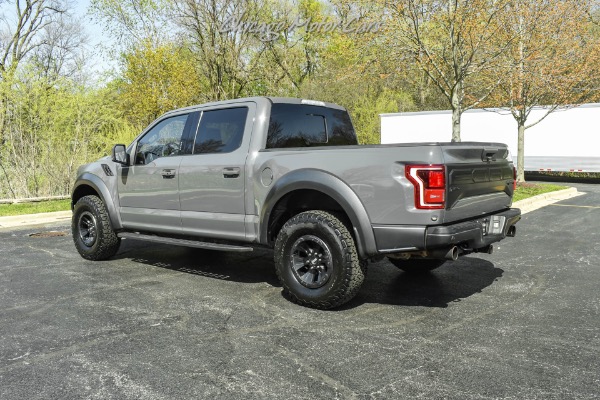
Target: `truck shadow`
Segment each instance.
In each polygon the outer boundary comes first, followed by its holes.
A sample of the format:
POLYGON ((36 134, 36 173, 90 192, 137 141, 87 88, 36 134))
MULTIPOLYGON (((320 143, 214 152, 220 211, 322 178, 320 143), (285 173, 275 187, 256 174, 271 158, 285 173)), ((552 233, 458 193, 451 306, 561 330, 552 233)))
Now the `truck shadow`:
POLYGON ((134 262, 154 267, 221 280, 225 280, 243 283, 257 283, 264 282, 272 286, 280 287, 274 268, 272 251, 264 249, 256 249, 250 253, 236 253, 207 250, 127 240, 122 243, 120 250, 113 260, 128 259, 134 262))
POLYGON ((502 276, 504 271, 496 267, 489 261, 474 257, 463 257, 455 262, 448 262, 434 271, 417 274, 412 274, 401 271, 385 260, 372 266, 366 281, 358 295, 343 308, 353 308, 366 303, 373 303, 391 305, 434 307, 446 308, 451 302, 456 302, 480 292, 487 287, 491 285, 502 276))
MULTIPOLYGON (((367 277, 358 295, 352 301, 332 311, 353 309, 364 304, 376 304, 431 307, 447 307, 449 303, 456 302, 480 292, 501 277, 504 271, 494 266, 491 262, 475 257, 463 257, 455 262, 448 262, 432 272, 421 274, 411 274, 403 272, 385 260, 370 265, 367 277)), ((275 273, 272 251, 267 249, 256 249, 251 253, 231 253, 131 241, 124 241, 119 252, 113 259, 126 259, 149 266, 215 279, 244 283, 257 283, 264 282, 274 287, 281 287, 275 273)))

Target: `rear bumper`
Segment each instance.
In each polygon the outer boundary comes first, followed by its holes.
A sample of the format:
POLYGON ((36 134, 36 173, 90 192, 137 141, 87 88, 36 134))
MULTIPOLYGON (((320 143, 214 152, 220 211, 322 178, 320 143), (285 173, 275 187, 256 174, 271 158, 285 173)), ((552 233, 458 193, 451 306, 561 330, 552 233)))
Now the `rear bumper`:
POLYGON ((517 209, 511 209, 454 224, 428 227, 408 226, 373 226, 379 254, 387 254, 430 250, 458 246, 466 250, 474 250, 481 249, 505 238, 511 229, 521 218, 521 211, 517 209))
POLYGON ((455 245, 465 245, 471 249, 480 249, 505 238, 510 228, 516 224, 521 218, 521 213, 519 209, 511 209, 506 211, 474 220, 446 226, 431 227, 427 229, 425 243, 427 249, 445 247, 455 245))

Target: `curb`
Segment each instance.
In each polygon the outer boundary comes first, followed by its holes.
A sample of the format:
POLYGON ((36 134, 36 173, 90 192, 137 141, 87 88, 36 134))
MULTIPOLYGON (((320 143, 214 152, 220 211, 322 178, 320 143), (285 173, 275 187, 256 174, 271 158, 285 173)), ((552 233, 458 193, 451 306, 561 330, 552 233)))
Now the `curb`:
POLYGON ((59 212, 54 212, 24 215, 0 217, 0 229, 7 228, 12 228, 36 225, 70 221, 72 215, 72 211, 57 211, 59 212))
POLYGON ((521 209, 521 213, 525 214, 543 207, 557 202, 563 200, 579 196, 585 194, 572 187, 566 189, 542 194, 535 196, 513 203, 512 207, 521 209))

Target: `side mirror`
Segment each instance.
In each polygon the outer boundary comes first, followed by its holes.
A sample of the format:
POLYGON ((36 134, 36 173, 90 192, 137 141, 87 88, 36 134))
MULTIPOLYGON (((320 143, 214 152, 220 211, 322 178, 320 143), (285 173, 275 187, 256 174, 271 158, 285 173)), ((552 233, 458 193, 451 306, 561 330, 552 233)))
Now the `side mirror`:
POLYGON ((126 151, 126 146, 122 144, 118 144, 113 147, 112 154, 112 161, 123 165, 128 166, 129 164, 130 158, 129 154, 126 151))

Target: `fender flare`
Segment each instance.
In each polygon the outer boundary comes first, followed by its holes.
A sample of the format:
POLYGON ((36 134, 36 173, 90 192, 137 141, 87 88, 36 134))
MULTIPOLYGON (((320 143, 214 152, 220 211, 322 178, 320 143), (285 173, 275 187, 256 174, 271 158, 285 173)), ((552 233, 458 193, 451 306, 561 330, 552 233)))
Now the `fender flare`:
MULTIPOLYGON (((98 194, 103 202, 108 212, 113 229, 118 230, 123 228, 120 216, 119 211, 108 188, 102 179, 92 173, 86 172, 79 176, 72 190, 71 199, 72 199, 78 188, 82 186, 88 186, 94 189, 98 194)), ((74 207, 73 200, 72 202, 72 208, 74 207)))
POLYGON ((268 225, 274 207, 283 197, 292 191, 306 189, 318 191, 330 197, 340 205, 351 221, 357 242, 357 249, 361 258, 367 258, 377 254, 376 242, 370 219, 364 206, 356 193, 345 182, 328 172, 316 169, 303 169, 293 171, 278 179, 267 195, 261 209, 260 218, 260 242, 268 245, 268 225))

